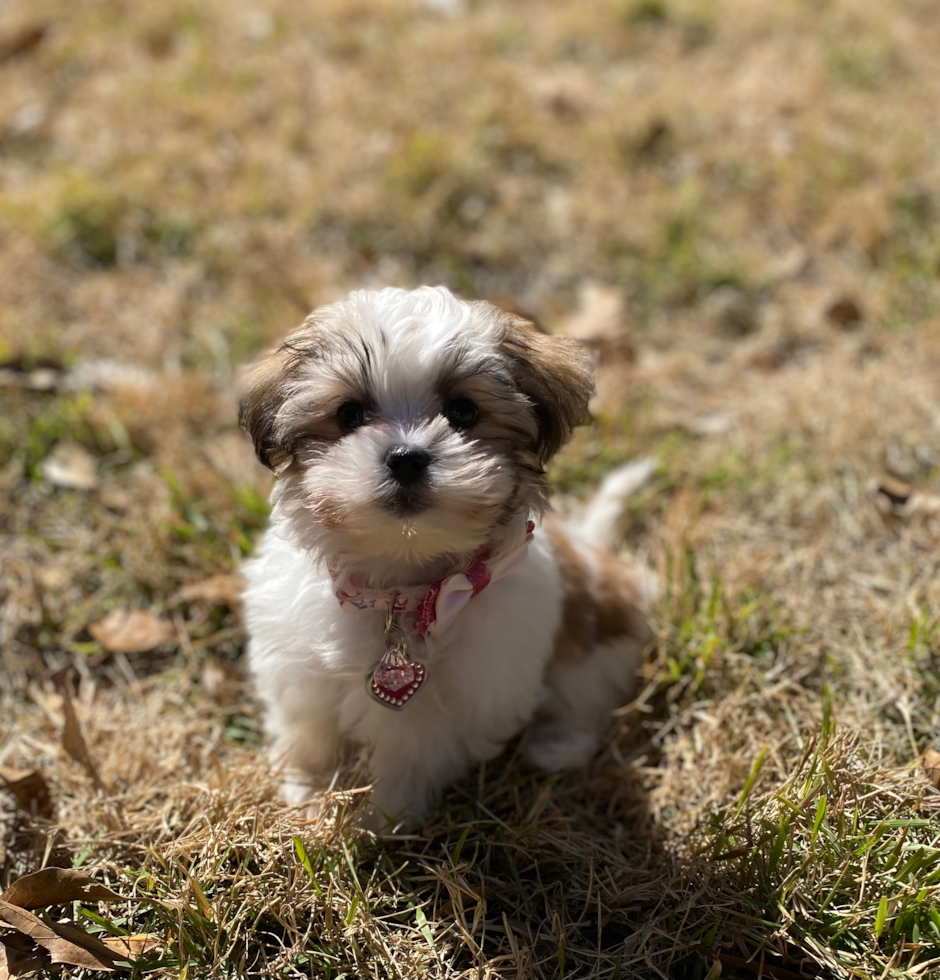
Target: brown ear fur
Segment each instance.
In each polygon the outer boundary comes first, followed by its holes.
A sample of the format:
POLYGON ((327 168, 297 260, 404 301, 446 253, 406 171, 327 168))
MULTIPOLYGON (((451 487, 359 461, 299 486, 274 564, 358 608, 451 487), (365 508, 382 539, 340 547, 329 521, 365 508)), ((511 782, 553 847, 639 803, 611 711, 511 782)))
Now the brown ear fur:
POLYGON ((538 422, 538 440, 534 450, 540 463, 543 467, 568 439, 574 427, 589 421, 588 403, 594 391, 593 357, 583 345, 572 339, 542 333, 528 321, 511 315, 507 321, 507 333, 501 347, 511 360, 518 388, 531 400, 538 422))
POLYGON ((294 448, 285 437, 277 423, 279 410, 286 399, 288 383, 297 373, 303 361, 316 353, 320 345, 312 318, 308 318, 302 329, 290 337, 276 350, 252 366, 249 370, 243 384, 244 394, 240 401, 239 424, 252 438, 257 456, 262 463, 275 472, 291 459, 294 448))

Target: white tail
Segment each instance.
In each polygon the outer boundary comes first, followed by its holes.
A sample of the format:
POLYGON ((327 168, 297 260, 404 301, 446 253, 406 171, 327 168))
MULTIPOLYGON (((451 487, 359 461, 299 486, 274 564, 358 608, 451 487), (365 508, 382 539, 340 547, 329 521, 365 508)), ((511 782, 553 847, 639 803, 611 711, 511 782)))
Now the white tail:
POLYGON ((627 499, 641 488, 655 472, 655 462, 649 458, 644 458, 615 469, 604 478, 594 497, 589 503, 580 518, 575 518, 571 523, 577 527, 577 539, 581 543, 604 550, 612 550, 617 542, 617 529, 627 499))

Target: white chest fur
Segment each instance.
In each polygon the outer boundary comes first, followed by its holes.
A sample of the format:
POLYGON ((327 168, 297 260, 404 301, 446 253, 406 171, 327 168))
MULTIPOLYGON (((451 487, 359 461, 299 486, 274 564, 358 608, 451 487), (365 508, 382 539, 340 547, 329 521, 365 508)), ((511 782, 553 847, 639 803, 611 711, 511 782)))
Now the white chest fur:
POLYGON ((425 641, 409 635, 411 657, 427 666, 428 678, 418 697, 402 712, 392 712, 371 700, 364 688, 365 673, 383 652, 383 612, 343 612, 333 597, 329 575, 284 534, 275 522, 265 536, 258 558, 246 565, 246 616, 250 635, 249 664, 263 707, 275 762, 303 773, 287 792, 298 803, 331 777, 341 750, 350 742, 365 751, 376 786, 372 802, 387 815, 423 814, 438 790, 477 762, 494 757, 531 719, 537 708, 562 609, 560 575, 544 537, 537 535, 520 569, 478 594, 442 636, 425 641))

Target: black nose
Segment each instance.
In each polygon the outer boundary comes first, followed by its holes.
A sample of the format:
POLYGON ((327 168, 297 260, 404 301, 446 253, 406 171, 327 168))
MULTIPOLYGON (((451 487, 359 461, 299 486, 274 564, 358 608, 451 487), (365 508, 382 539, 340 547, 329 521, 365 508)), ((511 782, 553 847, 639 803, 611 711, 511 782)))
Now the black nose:
POLYGON ((431 455, 424 450, 402 446, 392 447, 386 457, 386 464, 395 480, 403 487, 411 487, 423 478, 432 460, 431 455))

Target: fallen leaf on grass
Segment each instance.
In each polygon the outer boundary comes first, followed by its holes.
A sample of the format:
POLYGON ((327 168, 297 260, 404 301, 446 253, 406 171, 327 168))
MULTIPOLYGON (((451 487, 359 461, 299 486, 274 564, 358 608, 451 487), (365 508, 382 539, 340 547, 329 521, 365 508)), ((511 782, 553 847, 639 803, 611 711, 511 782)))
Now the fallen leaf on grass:
POLYGON ((37 946, 20 933, 12 931, 0 935, 0 977, 14 979, 21 976, 47 969, 52 963, 47 951, 37 946))
POLYGON ((133 960, 158 947, 165 945, 165 940, 160 936, 153 934, 136 934, 122 937, 102 937, 101 942, 118 955, 120 959, 133 960))
POLYGON ((636 360, 636 350, 626 331, 624 302, 621 290, 589 279, 583 283, 579 291, 578 308, 561 322, 561 332, 576 339, 592 344, 600 355, 602 364, 617 362, 631 363, 636 360))
POLYGON ((736 419, 732 414, 717 411, 698 414, 689 420, 687 427, 691 434, 700 437, 711 437, 723 435, 731 430, 736 419))
POLYGON ((841 329, 846 331, 857 329, 864 320, 864 311, 858 302, 850 296, 841 296, 830 303, 825 312, 826 319, 841 329))
POLYGON ((59 371, 49 368, 38 368, 29 372, 4 367, 0 367, 0 387, 15 387, 38 391, 52 391, 57 389, 61 376, 59 371))
POLYGON ((927 776, 935 788, 940 789, 940 752, 933 748, 928 748, 925 753, 922 760, 925 772, 927 776))
POLYGON ((176 635, 173 626, 167 621, 140 610, 113 610, 102 619, 88 627, 91 636, 107 650, 112 653, 142 653, 164 644, 174 642, 176 635))
POLYGON ((916 491, 912 485, 887 474, 871 484, 869 490, 876 507, 883 513, 905 518, 917 515, 927 515, 940 513, 940 495, 916 491))
POLYGON ((165 942, 155 934, 138 934, 122 937, 97 937, 70 923, 45 922, 30 910, 80 901, 150 902, 172 908, 174 903, 143 897, 122 895, 94 879, 88 871, 81 869, 46 868, 18 879, 0 895, 0 927, 8 927, 12 932, 0 933, 0 977, 16 977, 26 973, 46 969, 53 963, 109 971, 113 971, 121 961, 132 961, 165 942))
POLYGON ((51 795, 45 777, 38 770, 20 770, 8 767, 0 767, 0 789, 5 789, 11 793, 20 809, 40 815, 49 816, 52 811, 51 795))
POLYGON ((114 971, 117 956, 99 940, 77 927, 59 923, 48 924, 32 913, 11 903, 0 900, 0 921, 32 941, 48 953, 52 964, 60 964, 109 971, 114 971))
POLYGON ((79 444, 71 442, 59 442, 39 466, 45 480, 52 485, 63 489, 82 490, 94 490, 99 484, 95 460, 87 450, 79 444))
POLYGON ((185 602, 200 600, 215 604, 226 604, 233 608, 237 607, 240 601, 246 585, 244 579, 237 575, 220 574, 212 576, 204 580, 183 587, 176 596, 176 601, 185 602))
POLYGON ((579 291, 578 308, 562 322, 561 329, 563 333, 576 339, 590 342, 609 341, 622 337, 624 329, 623 297, 620 290, 602 283, 588 280, 582 284, 579 291))
POLYGON ((88 871, 80 869, 46 868, 17 879, 0 896, 0 900, 27 910, 31 910, 74 901, 140 901, 144 899, 121 895, 94 879, 88 871))
POLYGON ((169 908, 178 908, 177 903, 146 896, 130 896, 117 893, 107 886, 95 880, 91 871, 83 869, 46 868, 21 877, 12 883, 0 896, 0 900, 31 910, 74 901, 100 901, 147 902, 169 908))
POLYGON ((885 498, 879 502, 886 503, 892 507, 897 506, 902 506, 907 503, 914 491, 913 485, 904 480, 889 474, 885 474, 871 486, 871 491, 877 497, 885 498))
POLYGON ((71 697, 70 686, 74 668, 68 667, 51 676, 54 684, 55 683, 62 697, 62 707, 64 718, 64 726, 62 736, 62 745, 68 755, 83 766, 96 788, 108 794, 108 790, 102 779, 88 749, 71 697))
POLYGON ((39 23, 26 26, 16 33, 0 40, 0 63, 10 60, 28 53, 38 46, 46 37, 49 29, 46 24, 39 23))
POLYGON ((899 512, 901 517, 908 517, 916 515, 927 515, 940 513, 940 495, 934 494, 917 492, 911 495, 907 502, 901 507, 899 512))

